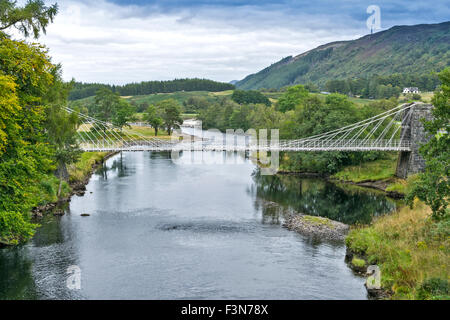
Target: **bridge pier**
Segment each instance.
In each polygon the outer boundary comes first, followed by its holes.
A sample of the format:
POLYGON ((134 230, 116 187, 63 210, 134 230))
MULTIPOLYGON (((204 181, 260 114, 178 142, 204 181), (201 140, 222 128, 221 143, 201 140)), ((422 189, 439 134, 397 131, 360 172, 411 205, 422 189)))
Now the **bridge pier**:
MULTIPOLYGON (((405 120, 406 125, 402 127, 402 131, 403 139, 411 141, 411 151, 404 151, 400 152, 397 163, 396 174, 397 177, 405 179, 411 175, 424 171, 425 167, 425 161, 419 152, 420 146, 428 141, 429 139, 421 121, 423 118, 428 121, 432 119, 432 115, 431 111, 433 107, 431 104, 418 103, 414 103, 411 108, 412 112, 409 119, 405 120)), ((403 117, 407 117, 409 111, 405 111, 403 117)))

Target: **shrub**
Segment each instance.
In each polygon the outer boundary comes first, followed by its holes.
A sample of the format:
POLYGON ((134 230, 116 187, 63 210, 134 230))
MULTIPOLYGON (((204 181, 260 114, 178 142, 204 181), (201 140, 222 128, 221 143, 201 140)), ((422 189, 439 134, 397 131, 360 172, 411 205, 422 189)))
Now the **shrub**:
POLYGON ((444 279, 436 278, 431 278, 424 281, 419 288, 417 292, 417 299, 424 300, 435 300, 450 299, 450 290, 448 281, 444 279))
POLYGON ((34 234, 34 230, 38 225, 26 221, 21 213, 17 212, 0 212, 0 243, 8 245, 15 245, 26 241, 31 238, 34 234))
POLYGON ((351 262, 352 264, 353 265, 359 268, 363 268, 365 265, 365 261, 362 259, 355 257, 354 256, 351 262))
POLYGON ((412 99, 415 100, 421 100, 422 98, 420 94, 415 93, 412 95, 412 99))

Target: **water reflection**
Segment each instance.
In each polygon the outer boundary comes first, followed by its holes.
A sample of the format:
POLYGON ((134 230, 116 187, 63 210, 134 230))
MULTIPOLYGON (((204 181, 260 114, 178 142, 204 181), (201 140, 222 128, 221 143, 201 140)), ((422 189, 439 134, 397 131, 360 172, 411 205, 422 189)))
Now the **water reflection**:
POLYGON ((310 215, 319 215, 348 224, 353 224, 360 223, 365 224, 370 223, 371 219, 375 216, 393 211, 396 207, 396 202, 387 198, 381 193, 374 191, 363 190, 359 187, 346 185, 339 185, 320 179, 307 179, 294 176, 285 176, 281 175, 267 176, 261 175, 257 169, 252 176, 255 183, 255 187, 249 191, 254 193, 258 199, 262 199, 266 201, 256 203, 257 206, 261 206, 263 211, 263 222, 279 223, 280 217, 293 212, 297 212, 310 215), (285 206, 280 210, 279 205, 285 206))
POLYGON ((124 153, 120 152, 119 156, 113 158, 111 162, 104 162, 95 172, 95 174, 105 180, 106 180, 110 177, 115 176, 120 178, 125 177, 132 175, 135 171, 127 167, 125 162, 123 158, 123 154, 124 153))
POLYGON ((29 258, 27 254, 23 252, 28 249, 21 247, 8 250, 4 249, 0 250, 0 273, 1 277, 0 286, 0 300, 11 299, 34 299, 37 297, 35 284, 32 272, 33 261, 29 258))

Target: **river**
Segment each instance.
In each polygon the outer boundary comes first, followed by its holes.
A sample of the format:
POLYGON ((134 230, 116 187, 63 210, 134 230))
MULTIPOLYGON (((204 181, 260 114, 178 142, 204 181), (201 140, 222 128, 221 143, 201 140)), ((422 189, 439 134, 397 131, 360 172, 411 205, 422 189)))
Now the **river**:
POLYGON ((184 153, 178 161, 172 161, 169 153, 130 152, 112 157, 92 176, 84 197, 74 196, 62 217, 46 216, 32 241, 21 247, 0 249, 0 299, 367 299, 364 279, 354 275, 344 262, 345 245, 314 241, 281 227, 284 215, 295 211, 322 215, 349 223, 370 221, 371 213, 381 214, 394 209, 395 203, 378 193, 354 188, 349 189, 320 180, 283 176, 261 176, 252 162, 236 153, 212 152, 196 154, 201 163, 190 153, 184 153), (70 265, 80 269, 81 289, 68 288, 66 282, 70 265))

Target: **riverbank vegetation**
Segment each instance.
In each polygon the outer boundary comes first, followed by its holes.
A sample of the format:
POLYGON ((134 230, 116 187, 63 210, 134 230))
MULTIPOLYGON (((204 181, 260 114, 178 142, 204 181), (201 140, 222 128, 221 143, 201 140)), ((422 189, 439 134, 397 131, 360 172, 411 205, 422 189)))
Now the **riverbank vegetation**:
POLYGON ((393 299, 450 299, 449 271, 450 239, 450 211, 448 207, 450 194, 450 182, 449 178, 450 162, 450 67, 439 73, 442 84, 441 90, 436 92, 433 98, 433 120, 424 123, 425 129, 430 134, 430 141, 420 148, 420 152, 426 161, 426 170, 402 183, 391 186, 407 192, 407 201, 410 206, 392 214, 377 218, 370 226, 362 226, 352 230, 346 240, 347 246, 351 252, 365 258, 367 264, 377 264, 381 270, 381 283, 384 290, 389 293, 393 299))
POLYGON ((365 265, 374 264, 379 265, 381 272, 381 284, 383 289, 391 294, 391 299, 450 299, 448 280, 449 274, 449 268, 448 264, 450 251, 450 219, 446 219, 436 222, 431 219, 431 209, 421 202, 416 202, 416 206, 413 210, 406 206, 397 212, 379 217, 369 226, 355 228, 351 230, 346 240, 347 247, 358 257, 366 261, 365 265))
POLYGON ((83 181, 89 174, 94 166, 99 163, 103 162, 108 153, 104 152, 84 152, 80 157, 78 161, 68 166, 69 180, 71 183, 83 181))

